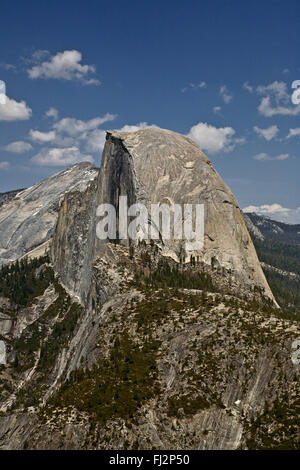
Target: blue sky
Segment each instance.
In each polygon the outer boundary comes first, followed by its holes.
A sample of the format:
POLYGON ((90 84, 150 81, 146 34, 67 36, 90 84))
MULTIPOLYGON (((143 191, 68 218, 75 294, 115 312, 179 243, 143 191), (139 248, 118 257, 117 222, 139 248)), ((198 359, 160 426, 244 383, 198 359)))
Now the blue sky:
POLYGON ((189 135, 198 142, 235 195, 240 205, 281 220, 300 223, 299 175, 300 171, 300 106, 291 102, 293 81, 300 79, 299 49, 300 1, 265 0, 248 2, 217 0, 209 2, 189 0, 113 1, 32 1, 1 0, 0 56, 0 79, 6 83, 6 103, 0 105, 0 192, 27 186, 77 161, 90 160, 99 166, 106 128, 131 130, 152 124, 189 135))

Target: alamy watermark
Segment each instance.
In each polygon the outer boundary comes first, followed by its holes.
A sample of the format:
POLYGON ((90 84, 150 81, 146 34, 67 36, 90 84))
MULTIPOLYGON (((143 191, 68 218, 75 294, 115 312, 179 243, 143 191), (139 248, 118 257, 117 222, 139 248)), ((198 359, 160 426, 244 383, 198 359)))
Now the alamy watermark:
POLYGON ((300 104, 300 80, 294 80, 292 83, 291 88, 295 90, 294 91, 291 96, 291 100, 293 104, 298 105, 300 104))
POLYGON ((151 204, 150 211, 143 203, 136 203, 128 206, 127 196, 120 196, 117 210, 113 204, 102 204, 98 206, 96 214, 100 219, 96 227, 96 235, 101 240, 125 240, 130 239, 134 241, 143 240, 181 240, 185 241, 185 247, 187 251, 200 250, 204 245, 204 204, 151 204))
POLYGON ((0 104, 1 104, 5 105, 6 103, 7 98, 6 95, 6 85, 4 81, 0 80, 0 104))

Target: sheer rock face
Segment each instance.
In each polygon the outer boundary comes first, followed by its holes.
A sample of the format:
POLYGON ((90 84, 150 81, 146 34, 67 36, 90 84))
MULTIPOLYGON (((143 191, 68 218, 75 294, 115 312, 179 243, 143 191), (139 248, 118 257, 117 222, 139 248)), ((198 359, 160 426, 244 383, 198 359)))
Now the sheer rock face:
POLYGON ((53 234, 57 219, 60 206, 64 198, 65 194, 71 191, 84 191, 92 180, 96 177, 98 171, 94 166, 89 163, 79 163, 48 178, 35 185, 16 194, 13 198, 3 202, 0 208, 0 265, 12 262, 40 246, 49 240, 53 234))
POLYGON ((51 251, 50 251, 54 269, 59 275, 62 283, 68 291, 79 298, 79 300, 86 304, 91 284, 93 258, 94 254, 95 232, 96 199, 97 187, 96 178, 83 193, 78 191, 72 192, 66 195, 60 210, 56 228, 51 245, 51 251))
MULTIPOLYGON (((97 203, 112 203, 118 209, 119 195, 127 195, 129 206, 134 203, 144 203, 149 210, 151 203, 184 204, 204 204, 204 223, 205 231, 203 248, 185 253, 185 261, 189 261, 191 255, 198 256, 202 262, 219 266, 231 271, 236 281, 244 287, 260 286, 268 297, 273 297, 259 263, 257 255, 236 200, 230 190, 224 183, 198 145, 185 136, 163 129, 152 128, 130 133, 108 131, 99 177, 97 203)), ((163 240, 162 253, 179 261, 179 253, 182 248, 182 242, 163 240)), ((97 240, 95 255, 100 254, 104 243, 97 240)))

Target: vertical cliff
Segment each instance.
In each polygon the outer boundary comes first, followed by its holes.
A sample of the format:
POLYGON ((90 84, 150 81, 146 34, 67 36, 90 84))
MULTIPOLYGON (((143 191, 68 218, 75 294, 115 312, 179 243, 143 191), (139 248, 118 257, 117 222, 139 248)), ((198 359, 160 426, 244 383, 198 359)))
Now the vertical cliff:
POLYGON ((97 179, 95 179, 83 193, 77 191, 69 193, 65 197, 59 213, 56 229, 53 238, 51 246, 51 253, 54 269, 59 275, 60 280, 68 290, 86 304, 90 289, 92 273, 92 268, 94 256, 95 234, 96 197, 97 193, 97 179))

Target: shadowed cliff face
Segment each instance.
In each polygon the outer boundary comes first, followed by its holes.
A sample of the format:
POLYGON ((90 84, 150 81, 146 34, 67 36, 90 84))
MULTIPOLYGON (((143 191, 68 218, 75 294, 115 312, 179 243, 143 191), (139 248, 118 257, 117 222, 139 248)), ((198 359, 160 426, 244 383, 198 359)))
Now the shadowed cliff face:
POLYGON ((64 198, 65 194, 71 191, 78 191, 83 192, 87 187, 90 181, 96 177, 98 171, 94 166, 89 163, 79 163, 68 168, 59 173, 52 176, 29 188, 17 193, 14 197, 3 202, 0 208, 0 265, 9 263, 36 249, 48 241, 52 237, 57 220, 59 208, 64 198))
POLYGON ((82 193, 78 191, 72 192, 66 195, 59 214, 56 228, 51 247, 51 254, 55 271, 59 274, 61 280, 65 286, 70 291, 86 304, 91 285, 92 268, 94 252, 95 236, 96 192, 97 194, 97 180, 95 179, 90 185, 86 191, 82 193))

